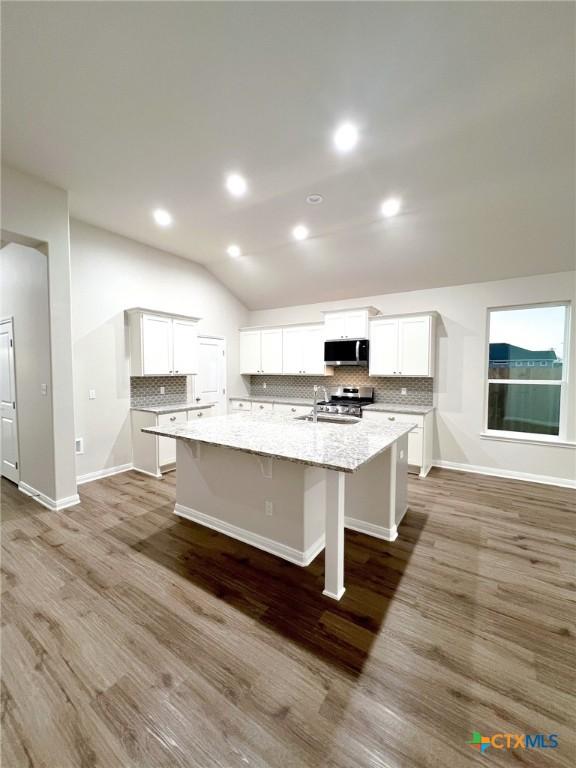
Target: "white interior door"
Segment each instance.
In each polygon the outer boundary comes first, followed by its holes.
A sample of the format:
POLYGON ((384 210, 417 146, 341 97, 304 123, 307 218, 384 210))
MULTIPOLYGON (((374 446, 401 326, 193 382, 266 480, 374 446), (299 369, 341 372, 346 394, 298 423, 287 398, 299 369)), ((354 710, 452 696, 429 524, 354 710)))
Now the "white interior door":
POLYGON ((196 401, 203 404, 212 402, 216 404, 211 412, 215 411, 215 415, 222 415, 226 413, 226 364, 225 343, 223 339, 210 337, 198 337, 199 358, 198 373, 195 379, 195 397, 196 401))
POLYGON ((172 373, 172 319, 168 317, 145 315, 142 318, 143 369, 144 375, 164 375, 172 373))
POLYGON ((16 483, 19 483, 17 412, 15 378, 13 325, 12 320, 8 320, 0 322, 0 419, 1 475, 16 483))
POLYGON ((399 373, 405 376, 430 376, 430 316, 422 317, 413 317, 401 318, 399 322, 399 373))
POLYGON ((370 346, 369 375, 376 376, 385 376, 399 374, 398 355, 398 319, 390 319, 388 320, 376 320, 371 323, 370 332, 370 346))
POLYGON ((174 318, 172 327, 173 335, 173 368, 174 374, 193 374, 197 372, 198 366, 197 336, 195 323, 174 318))

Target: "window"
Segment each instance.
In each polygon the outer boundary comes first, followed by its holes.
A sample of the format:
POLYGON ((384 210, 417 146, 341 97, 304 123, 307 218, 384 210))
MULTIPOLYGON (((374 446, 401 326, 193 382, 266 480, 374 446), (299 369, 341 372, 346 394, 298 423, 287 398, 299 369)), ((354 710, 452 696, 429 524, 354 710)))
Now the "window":
POLYGON ((566 356, 567 352, 568 304, 494 309, 488 312, 488 334, 489 344, 488 359, 486 433, 495 435, 564 437, 564 403, 568 369, 566 356))

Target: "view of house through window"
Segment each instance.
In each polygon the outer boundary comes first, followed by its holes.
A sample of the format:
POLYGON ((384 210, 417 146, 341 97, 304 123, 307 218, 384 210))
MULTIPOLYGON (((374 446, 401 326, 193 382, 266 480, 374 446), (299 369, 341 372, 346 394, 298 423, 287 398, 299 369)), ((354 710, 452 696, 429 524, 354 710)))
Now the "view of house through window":
POLYGON ((491 310, 489 316, 488 405, 487 430, 559 436, 561 432, 561 415, 562 393, 567 371, 565 345, 567 305, 541 306, 491 310))

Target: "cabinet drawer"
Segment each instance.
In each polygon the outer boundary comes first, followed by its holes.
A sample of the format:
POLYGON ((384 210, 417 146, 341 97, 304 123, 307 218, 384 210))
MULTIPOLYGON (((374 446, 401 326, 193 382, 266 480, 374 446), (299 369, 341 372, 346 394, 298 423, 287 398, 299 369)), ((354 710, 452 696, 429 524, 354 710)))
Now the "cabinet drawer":
POLYGON ((178 423, 182 423, 187 421, 187 411, 182 411, 180 412, 170 413, 166 413, 158 414, 157 418, 158 420, 158 426, 170 426, 178 423))
POLYGON ((296 405, 282 404, 274 404, 274 412, 280 414, 291 415, 295 417, 300 415, 304 415, 308 414, 311 410, 311 406, 296 405))
POLYGON ((230 403, 231 410, 236 411, 250 411, 252 408, 252 403, 249 401, 232 400, 230 403))
POLYGON ((268 412, 273 410, 273 404, 268 402, 252 402, 252 412, 268 412))
POLYGON ((188 411, 188 420, 191 421, 199 419, 203 419, 208 418, 213 415, 213 408, 207 408, 203 409, 197 409, 188 411))
POLYGON ((373 411, 363 411, 363 418, 372 421, 385 421, 416 424, 419 429, 423 429, 424 419, 423 415, 408 414, 393 412, 373 411))

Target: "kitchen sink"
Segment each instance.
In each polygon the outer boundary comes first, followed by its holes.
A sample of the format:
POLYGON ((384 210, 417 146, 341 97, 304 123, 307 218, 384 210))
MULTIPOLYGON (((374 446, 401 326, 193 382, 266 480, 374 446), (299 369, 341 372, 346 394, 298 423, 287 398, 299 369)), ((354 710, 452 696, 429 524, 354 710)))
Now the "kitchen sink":
MULTIPOLYGON (((343 416, 320 413, 317 414, 317 423, 346 424, 357 424, 361 419, 351 416, 343 416)), ((295 417, 295 420, 301 420, 311 422, 313 422, 313 417, 311 414, 307 414, 295 417)))

